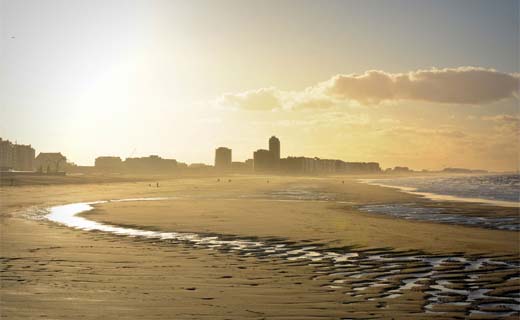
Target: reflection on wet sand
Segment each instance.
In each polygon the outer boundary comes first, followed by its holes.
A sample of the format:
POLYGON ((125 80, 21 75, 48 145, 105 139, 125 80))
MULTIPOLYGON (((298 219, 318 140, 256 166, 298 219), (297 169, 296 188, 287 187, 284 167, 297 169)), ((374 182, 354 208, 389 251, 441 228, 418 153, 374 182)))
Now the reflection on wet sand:
MULTIPOLYGON (((320 245, 289 242, 282 239, 249 239, 230 236, 177 232, 162 232, 115 226, 92 221, 77 215, 93 209, 93 205, 110 201, 85 202, 52 207, 44 212, 49 220, 70 227, 90 231, 100 231, 125 236, 155 239, 174 244, 186 244, 196 248, 208 248, 263 259, 267 258, 284 260, 291 264, 304 264, 314 268, 314 280, 326 280, 331 290, 341 290, 348 299, 345 303, 348 311, 349 306, 368 301, 378 301, 383 309, 391 300, 403 296, 412 298, 419 294, 423 300, 421 312, 439 314, 453 312, 465 315, 482 315, 492 317, 505 317, 518 315, 520 299, 515 288, 520 280, 517 262, 504 259, 456 255, 435 256, 411 251, 332 249, 320 245)), ((114 202, 170 200, 175 198, 163 197, 159 198, 140 198, 112 200, 114 202)), ((324 200, 321 196, 317 200, 324 200)))

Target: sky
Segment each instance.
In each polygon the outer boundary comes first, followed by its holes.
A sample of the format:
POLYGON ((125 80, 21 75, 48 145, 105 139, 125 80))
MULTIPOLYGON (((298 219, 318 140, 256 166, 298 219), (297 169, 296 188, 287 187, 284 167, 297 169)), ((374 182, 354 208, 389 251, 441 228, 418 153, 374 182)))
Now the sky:
POLYGON ((213 163, 215 147, 225 146, 233 149, 233 160, 240 161, 251 158, 254 150, 267 147, 267 140, 272 134, 281 138, 281 156, 307 156, 355 161, 378 161, 382 167, 407 166, 416 169, 437 169, 445 167, 481 168, 491 170, 519 170, 519 38, 519 1, 438 0, 378 1, 328 1, 282 0, 272 1, 46 0, 0 0, 0 137, 32 146, 39 152, 62 152, 70 161, 82 165, 93 165, 96 156, 117 155, 123 158, 154 154, 190 163, 213 163))

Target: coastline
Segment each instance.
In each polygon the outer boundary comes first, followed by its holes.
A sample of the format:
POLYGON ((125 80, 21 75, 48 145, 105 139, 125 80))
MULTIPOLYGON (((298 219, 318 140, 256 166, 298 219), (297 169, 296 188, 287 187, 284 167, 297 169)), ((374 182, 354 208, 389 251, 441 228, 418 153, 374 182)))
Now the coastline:
MULTIPOLYGON (((392 201, 421 201, 416 196, 347 179, 325 178, 270 178, 269 184, 261 177, 234 177, 232 182, 219 183, 213 178, 162 180, 160 189, 141 182, 64 186, 4 188, 0 194, 2 202, 2 260, 7 268, 2 274, 0 307, 3 315, 15 317, 45 316, 58 319, 69 319, 71 314, 86 317, 138 315, 144 318, 165 319, 171 318, 196 319, 257 318, 261 316, 274 319, 364 318, 376 316, 382 318, 451 318, 465 315, 473 304, 486 304, 483 297, 465 305, 438 305, 433 299, 445 289, 441 284, 430 299, 425 292, 429 286, 420 270, 425 269, 443 279, 443 270, 460 269, 460 275, 448 281, 465 281, 467 272, 474 274, 485 265, 486 277, 506 290, 514 290, 516 281, 501 264, 517 261, 516 232, 417 222, 366 214, 356 210, 355 205, 392 201), (124 236, 105 232, 76 230, 40 219, 39 209, 69 203, 101 201, 150 197, 157 201, 117 201, 94 204, 94 209, 79 215, 89 220, 110 224, 114 227, 139 229, 145 235, 154 232, 191 232, 210 237, 290 246, 291 257, 307 257, 293 260, 283 259, 257 249, 241 253, 235 250, 223 250, 164 239, 124 236), (326 251, 338 254, 338 265, 329 265, 330 258, 310 262, 306 260, 326 251), (73 298, 74 306, 57 307, 73 298), (24 197, 28 193, 35 195, 30 199, 24 197), (347 271, 351 277, 339 276, 347 271), (101 300, 96 292, 104 292, 101 300), (340 258, 341 252, 351 254, 340 258), (285 196, 297 201, 285 201, 285 196)), ((483 287, 489 297, 504 295, 483 287)), ((511 312, 501 312, 500 318, 515 317, 511 312)))
POLYGON ((358 179, 358 181, 368 184, 381 187, 398 189, 399 191, 410 194, 415 195, 429 199, 433 201, 442 201, 465 202, 476 203, 486 205, 498 206, 505 207, 516 208, 520 208, 520 202, 505 201, 499 200, 494 200, 482 198, 476 198, 447 195, 433 193, 427 192, 421 192, 417 191, 417 188, 400 186, 393 185, 380 182, 382 180, 393 180, 391 179, 384 179, 379 178, 375 179, 358 179), (379 182, 374 182, 376 180, 379 182))

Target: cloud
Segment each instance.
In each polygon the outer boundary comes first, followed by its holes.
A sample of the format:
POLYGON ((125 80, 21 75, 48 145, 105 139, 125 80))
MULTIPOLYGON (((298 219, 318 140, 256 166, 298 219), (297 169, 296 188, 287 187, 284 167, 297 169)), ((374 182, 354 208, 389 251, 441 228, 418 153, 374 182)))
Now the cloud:
POLYGON ((499 114, 501 115, 485 116, 481 118, 482 120, 489 121, 493 122, 495 125, 495 129, 503 134, 513 134, 517 139, 520 134, 520 115, 499 114))
POLYGON ((439 130, 435 133, 437 133, 437 135, 443 136, 445 137, 457 139, 464 138, 467 136, 466 134, 458 130, 439 130))
POLYGON ((518 74, 501 73, 495 70, 475 67, 461 67, 455 68, 420 70, 403 73, 389 73, 378 70, 370 70, 360 75, 354 74, 339 74, 326 81, 307 88, 301 91, 285 91, 274 88, 264 88, 234 94, 228 93, 219 98, 219 104, 225 105, 247 110, 302 109, 328 108, 345 102, 368 105, 397 102, 402 100, 471 105, 485 104, 513 97, 519 98, 520 78, 518 74))
POLYGON ((309 109, 328 108, 337 103, 329 97, 311 87, 301 91, 283 91, 269 86, 269 88, 262 88, 255 90, 251 90, 239 93, 226 93, 217 99, 217 105, 247 110, 272 110, 283 109, 287 110, 300 109, 309 109))
POLYGON ((380 130, 379 133, 383 135, 390 135, 401 136, 408 135, 415 136, 436 137, 434 136, 448 138, 459 139, 467 137, 465 133, 458 130, 450 129, 446 128, 434 129, 415 127, 405 126, 398 126, 387 129, 380 130))
POLYGON ((318 126, 322 126, 329 127, 336 126, 367 125, 370 121, 369 116, 365 114, 361 114, 355 115, 344 113, 326 113, 324 114, 303 119, 287 119, 275 121, 266 121, 265 123, 273 124, 277 126, 290 127, 318 126))
POLYGON ((520 120, 520 116, 510 115, 504 114, 500 114, 502 115, 489 116, 485 116, 481 118, 484 120, 496 122, 503 123, 518 123, 520 120))
POLYGON ((381 118, 383 119, 379 119, 378 122, 384 124, 398 124, 402 121, 396 119, 388 118, 381 118))
POLYGON ((389 100, 417 100, 436 103, 471 104, 482 104, 496 101, 518 95, 519 85, 519 75, 503 73, 490 69, 470 67, 455 68, 420 70, 402 74, 392 74, 381 71, 373 70, 360 75, 337 75, 327 82, 325 86, 326 92, 332 96, 343 99, 352 99, 364 103, 377 103, 389 100))
POLYGON ((217 102, 218 104, 248 110, 271 110, 281 108, 282 104, 279 91, 274 88, 262 88, 257 90, 252 90, 237 94, 227 93, 221 96, 217 102))

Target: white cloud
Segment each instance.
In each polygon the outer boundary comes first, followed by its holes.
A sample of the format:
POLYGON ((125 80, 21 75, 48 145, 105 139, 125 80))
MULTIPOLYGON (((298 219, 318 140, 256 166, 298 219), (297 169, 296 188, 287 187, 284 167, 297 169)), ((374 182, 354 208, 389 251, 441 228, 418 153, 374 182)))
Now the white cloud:
POLYGON ((326 81, 307 88, 301 91, 285 91, 270 87, 238 93, 226 93, 218 99, 218 104, 247 110, 302 109, 319 109, 328 108, 338 104, 347 102, 365 105, 378 104, 382 102, 391 103, 402 100, 421 101, 434 103, 469 104, 485 104, 513 97, 518 98, 520 79, 518 75, 499 72, 495 70, 473 67, 420 70, 393 74, 378 70, 370 70, 361 75, 353 74, 346 75, 342 74, 337 75, 326 81))

